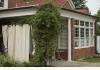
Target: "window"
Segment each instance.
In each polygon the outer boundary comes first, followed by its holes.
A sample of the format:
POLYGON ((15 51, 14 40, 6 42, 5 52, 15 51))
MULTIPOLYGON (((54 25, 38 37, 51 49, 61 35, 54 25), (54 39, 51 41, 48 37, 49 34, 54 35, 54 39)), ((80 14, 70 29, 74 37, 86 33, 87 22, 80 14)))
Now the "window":
POLYGON ((76 47, 79 46, 79 28, 75 28, 75 45, 76 47))
POLYGON ((4 0, 0 0, 0 7, 4 7, 4 0))
POLYGON ((94 40, 94 36, 93 38, 94 33, 93 24, 92 22, 87 22, 81 21, 75 20, 75 43, 75 47, 81 47, 79 48, 83 47, 81 48, 86 47, 84 48, 89 47, 93 46, 94 40), (77 21, 77 24, 76 22, 77 21))
POLYGON ((93 27, 93 23, 91 21, 90 26, 91 27, 93 27))
POLYGON ((77 20, 75 20, 75 25, 79 25, 79 21, 77 20))
POLYGON ((89 29, 86 29, 86 46, 89 46, 89 29))
POLYGON ((89 26, 89 22, 86 22, 86 26, 88 27, 89 26))
POLYGON ((84 21, 80 21, 80 26, 84 26, 84 21))
POLYGON ((79 46, 84 46, 84 28, 80 28, 80 35, 81 45, 79 46))

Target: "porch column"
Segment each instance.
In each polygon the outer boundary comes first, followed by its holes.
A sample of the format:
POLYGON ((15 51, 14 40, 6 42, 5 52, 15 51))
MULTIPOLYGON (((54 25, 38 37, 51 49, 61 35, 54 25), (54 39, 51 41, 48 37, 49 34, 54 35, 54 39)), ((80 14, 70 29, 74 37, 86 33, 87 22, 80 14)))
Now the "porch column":
POLYGON ((68 60, 69 62, 72 61, 71 52, 71 18, 68 18, 68 60))

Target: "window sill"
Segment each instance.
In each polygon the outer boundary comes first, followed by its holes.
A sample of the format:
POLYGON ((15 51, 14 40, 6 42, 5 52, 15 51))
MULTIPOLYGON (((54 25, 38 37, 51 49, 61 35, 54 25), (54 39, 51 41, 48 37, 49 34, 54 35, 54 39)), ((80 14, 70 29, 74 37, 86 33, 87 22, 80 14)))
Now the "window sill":
POLYGON ((93 46, 88 46, 86 47, 75 47, 75 49, 81 49, 88 48, 95 47, 93 46))

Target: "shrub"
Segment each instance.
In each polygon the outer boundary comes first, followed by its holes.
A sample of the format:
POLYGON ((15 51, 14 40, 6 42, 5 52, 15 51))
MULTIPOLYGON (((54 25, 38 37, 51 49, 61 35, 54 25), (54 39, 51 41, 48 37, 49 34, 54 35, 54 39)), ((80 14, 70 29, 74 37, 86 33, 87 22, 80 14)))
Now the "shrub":
POLYGON ((11 59, 9 59, 11 58, 6 55, 8 54, 0 54, 0 67, 32 67, 34 65, 30 62, 28 63, 24 62, 22 63, 17 61, 17 62, 11 59))

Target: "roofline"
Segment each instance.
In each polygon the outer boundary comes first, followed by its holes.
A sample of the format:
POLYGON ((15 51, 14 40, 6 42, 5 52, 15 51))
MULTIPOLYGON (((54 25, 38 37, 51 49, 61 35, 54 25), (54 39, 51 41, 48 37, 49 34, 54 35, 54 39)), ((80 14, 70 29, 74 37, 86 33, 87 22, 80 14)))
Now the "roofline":
MULTIPOLYGON (((30 8, 36 8, 37 9, 39 7, 35 6, 23 6, 25 7, 20 7, 14 8, 4 9, 0 10, 0 12, 8 11, 13 10, 17 10, 30 8)), ((62 8, 60 9, 72 12, 83 15, 96 18, 98 17, 91 15, 83 13, 73 10, 62 8)))
POLYGON ((73 10, 62 8, 61 9, 65 10, 76 13, 87 16, 96 18, 96 16, 87 14, 80 12, 73 10))

